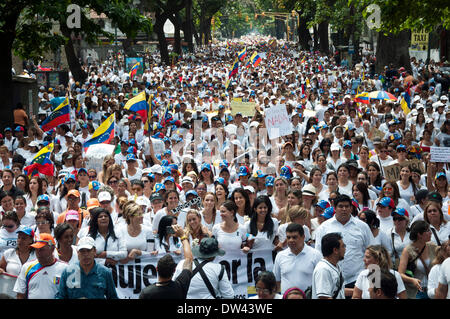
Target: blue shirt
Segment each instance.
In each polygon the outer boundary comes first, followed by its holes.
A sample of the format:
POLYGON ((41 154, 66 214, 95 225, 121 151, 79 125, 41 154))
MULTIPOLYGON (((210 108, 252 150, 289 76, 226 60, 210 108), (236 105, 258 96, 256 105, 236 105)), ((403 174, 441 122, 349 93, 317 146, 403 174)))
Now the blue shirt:
POLYGON ((57 299, 78 299, 82 298, 89 299, 118 299, 116 289, 114 284, 111 270, 106 267, 95 262, 95 265, 87 275, 81 268, 78 261, 76 264, 70 265, 63 271, 59 288, 59 290, 55 297, 57 299))

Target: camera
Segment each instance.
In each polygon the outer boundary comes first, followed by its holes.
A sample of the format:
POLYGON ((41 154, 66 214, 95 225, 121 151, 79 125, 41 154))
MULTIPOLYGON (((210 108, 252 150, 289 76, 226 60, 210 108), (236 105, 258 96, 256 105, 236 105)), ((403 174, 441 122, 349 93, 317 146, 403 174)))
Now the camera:
POLYGON ((166 226, 166 233, 169 234, 175 234, 175 232, 172 226, 166 226))

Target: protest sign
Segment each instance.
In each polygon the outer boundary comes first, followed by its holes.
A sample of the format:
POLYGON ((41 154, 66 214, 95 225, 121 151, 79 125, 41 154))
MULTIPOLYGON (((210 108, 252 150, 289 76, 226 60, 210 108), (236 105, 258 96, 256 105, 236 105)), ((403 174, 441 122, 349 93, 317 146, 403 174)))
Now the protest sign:
MULTIPOLYGON (((273 271, 273 261, 272 250, 255 250, 246 254, 240 251, 228 252, 222 257, 218 257, 213 261, 223 264, 235 292, 234 299, 248 299, 247 288, 255 285, 255 279, 260 271, 266 270, 273 271)), ((157 278, 156 266, 158 261, 163 255, 148 256, 123 264, 119 263, 112 267, 112 274, 118 296, 121 299, 138 299, 141 292, 144 288, 156 282, 157 278)), ((171 254, 177 264, 184 258, 171 254)))
POLYGON ((292 124, 287 113, 286 106, 278 104, 278 105, 270 107, 265 109, 265 122, 268 133, 270 139, 274 139, 279 137, 288 135, 292 133, 292 124))
POLYGON ((450 147, 431 147, 430 150, 431 159, 430 160, 431 162, 448 163, 450 162, 450 147))
POLYGON ((241 98, 233 98, 233 99, 230 104, 231 110, 231 115, 235 116, 237 113, 241 113, 244 116, 253 116, 255 113, 255 108, 257 105, 255 102, 251 101, 246 101, 241 98))
POLYGON ((413 159, 415 160, 409 160, 404 162, 400 164, 389 165, 389 166, 384 167, 385 179, 388 181, 395 181, 400 180, 400 172, 403 167, 408 166, 412 168, 414 168, 419 169, 422 174, 425 172, 423 164, 420 160, 416 159, 413 159))

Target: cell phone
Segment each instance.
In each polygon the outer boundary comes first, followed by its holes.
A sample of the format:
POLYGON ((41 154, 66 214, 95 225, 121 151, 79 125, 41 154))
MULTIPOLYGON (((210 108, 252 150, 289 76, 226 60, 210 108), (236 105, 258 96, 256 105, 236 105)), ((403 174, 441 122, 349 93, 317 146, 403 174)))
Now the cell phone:
POLYGON ((169 234, 175 234, 175 232, 173 228, 171 227, 173 226, 166 226, 166 233, 169 234))

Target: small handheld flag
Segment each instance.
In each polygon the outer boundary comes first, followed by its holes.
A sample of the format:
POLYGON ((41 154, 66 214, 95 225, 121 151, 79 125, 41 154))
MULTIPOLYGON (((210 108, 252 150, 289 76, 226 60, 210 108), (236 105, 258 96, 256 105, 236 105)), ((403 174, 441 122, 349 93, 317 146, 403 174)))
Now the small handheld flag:
POLYGON ((70 122, 70 112, 69 101, 67 97, 66 97, 62 103, 52 111, 50 115, 43 121, 41 125, 41 129, 45 132, 47 132, 56 127, 62 124, 70 122))
POLYGON ((55 144, 51 143, 40 150, 35 156, 31 162, 30 165, 24 168, 25 174, 30 177, 36 175, 40 173, 49 176, 53 176, 54 170, 54 166, 50 158, 51 154, 53 150, 54 145, 55 144))
POLYGON ((85 150, 86 151, 89 146, 96 144, 108 144, 114 137, 115 117, 115 113, 114 113, 108 117, 95 131, 92 136, 92 138, 84 143, 83 146, 85 150))

